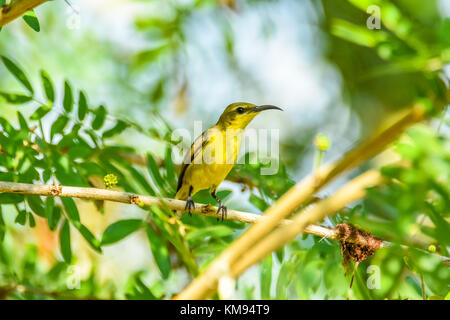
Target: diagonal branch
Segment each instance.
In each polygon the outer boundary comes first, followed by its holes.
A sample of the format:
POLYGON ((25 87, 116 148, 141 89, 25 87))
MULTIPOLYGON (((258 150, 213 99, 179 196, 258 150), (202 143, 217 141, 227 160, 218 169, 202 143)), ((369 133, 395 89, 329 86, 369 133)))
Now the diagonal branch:
MULTIPOLYGON (((314 206, 307 207, 302 209, 289 220, 289 223, 284 223, 262 239, 253 246, 238 260, 234 264, 222 265, 215 261, 214 267, 222 271, 222 276, 229 276, 236 278, 252 265, 260 261, 269 254, 277 250, 296 238, 301 233, 310 233, 309 228, 322 220, 326 217, 334 214, 349 204, 366 196, 366 188, 384 184, 385 178, 376 170, 369 170, 349 182, 342 187, 331 196, 315 203, 314 206)), ((194 286, 189 286, 175 298, 180 300, 193 299, 205 299, 212 295, 216 290, 216 286, 215 279, 207 273, 203 273, 202 279, 209 280, 210 285, 208 287, 194 286)), ((376 243, 369 244, 362 238, 360 243, 357 239, 351 239, 351 243, 357 243, 362 246, 367 246, 375 250, 392 246, 393 244, 389 242, 377 239, 376 243)), ((331 229, 326 228, 329 233, 327 238, 342 241, 339 234, 338 229, 331 229)), ((450 260, 448 257, 432 254, 437 257, 446 265, 450 265, 450 260)), ((409 248, 408 246, 400 245, 404 248, 409 248)), ((417 249, 421 251, 425 250, 417 249)))
POLYGON ((6 4, 0 8, 0 27, 5 25, 12 21, 21 16, 28 11, 50 0, 12 0, 10 4, 6 4))
POLYGON ((303 209, 293 217, 292 222, 288 225, 283 226, 277 229, 260 241, 253 247, 233 266, 232 270, 233 276, 239 275, 249 267, 262 259, 268 254, 276 250, 294 239, 298 234, 302 233, 309 224, 316 223, 322 220, 326 217, 336 213, 350 203, 362 198, 366 195, 366 188, 381 184, 385 181, 379 171, 371 170, 360 175, 343 186, 331 196, 318 202, 311 208, 307 208, 303 209))

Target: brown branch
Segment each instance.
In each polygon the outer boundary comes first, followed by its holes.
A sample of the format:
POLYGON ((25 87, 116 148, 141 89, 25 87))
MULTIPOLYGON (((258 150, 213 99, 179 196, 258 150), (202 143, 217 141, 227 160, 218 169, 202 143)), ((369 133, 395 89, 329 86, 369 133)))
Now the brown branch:
MULTIPOLYGON (((92 200, 103 200, 131 204, 150 206, 155 205, 162 207, 167 207, 173 210, 185 211, 186 201, 167 198, 160 198, 144 195, 138 195, 131 193, 104 189, 55 185, 40 185, 0 181, 0 193, 9 193, 48 196, 71 197, 92 200)), ((226 219, 228 220, 249 223, 254 223, 261 219, 265 219, 265 217, 259 214, 252 213, 228 209, 226 219)), ((222 218, 221 213, 217 213, 217 207, 208 205, 197 205, 191 212, 196 214, 218 218, 222 218)), ((312 225, 307 228, 307 232, 322 237, 326 237, 334 240, 336 236, 333 229, 312 225)), ((281 224, 289 224, 290 220, 283 220, 281 224)))
MULTIPOLYGON (((48 196, 71 197, 90 200, 103 200, 131 204, 144 205, 148 206, 155 205, 169 208, 173 210, 184 210, 186 203, 185 201, 166 198, 160 198, 144 195, 138 195, 131 193, 103 189, 65 186, 57 185, 39 185, 9 182, 0 181, 0 193, 9 193, 48 196)), ((229 209, 227 215, 226 219, 234 221, 249 223, 254 223, 261 220, 265 220, 268 218, 263 215, 229 209)), ((339 234, 338 230, 333 229, 313 224, 309 224, 304 228, 303 232, 315 235, 320 237, 339 241, 339 234)), ((217 213, 217 207, 209 205, 201 205, 192 210, 192 213, 218 218, 222 215, 217 213)), ((279 222, 281 226, 288 226, 292 224, 293 220, 283 220, 279 222)), ((381 246, 386 247, 392 246, 392 243, 384 241, 381 246)), ((448 265, 449 259, 445 257, 439 256, 442 261, 448 265)), ((324 201, 330 201, 326 199, 319 201, 316 206, 324 201)), ((375 179, 372 184, 376 183, 375 179)))
POLYGON ((10 4, 6 4, 0 8, 0 27, 5 25, 12 21, 21 16, 28 11, 50 0, 13 0, 10 4))

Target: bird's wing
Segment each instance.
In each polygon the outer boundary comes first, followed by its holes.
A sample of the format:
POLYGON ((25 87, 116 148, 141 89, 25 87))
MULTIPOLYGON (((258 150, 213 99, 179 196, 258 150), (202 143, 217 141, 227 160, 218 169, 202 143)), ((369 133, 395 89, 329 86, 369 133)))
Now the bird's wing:
POLYGON ((194 161, 197 157, 202 155, 201 151, 209 144, 214 141, 214 135, 209 135, 209 129, 201 134, 194 142, 191 146, 189 151, 186 155, 183 161, 180 173, 178 182, 177 191, 178 192, 182 186, 185 173, 190 164, 194 163, 194 161))

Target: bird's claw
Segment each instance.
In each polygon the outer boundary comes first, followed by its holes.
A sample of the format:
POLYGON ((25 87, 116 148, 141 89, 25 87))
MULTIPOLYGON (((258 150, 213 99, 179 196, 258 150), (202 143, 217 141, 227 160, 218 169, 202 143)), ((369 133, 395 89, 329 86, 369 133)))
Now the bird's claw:
MULTIPOLYGON (((221 204, 220 205, 216 213, 217 213, 221 212, 222 216, 222 223, 223 221, 225 216, 226 218, 227 214, 227 207, 221 204)), ((219 221, 219 218, 217 218, 217 221, 219 221)))
POLYGON ((195 204, 192 198, 193 197, 189 197, 186 202, 185 209, 186 210, 188 210, 189 215, 192 216, 191 211, 192 208, 195 209, 195 204))

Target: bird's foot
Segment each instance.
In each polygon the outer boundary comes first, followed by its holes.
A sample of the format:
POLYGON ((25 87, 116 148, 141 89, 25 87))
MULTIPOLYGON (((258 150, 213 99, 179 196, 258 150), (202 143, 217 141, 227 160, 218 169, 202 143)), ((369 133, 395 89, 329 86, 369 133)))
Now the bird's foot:
MULTIPOLYGON (((216 213, 217 213, 221 212, 222 216, 222 221, 225 219, 223 218, 227 216, 227 207, 222 204, 220 204, 216 213)), ((219 221, 219 218, 217 218, 217 221, 219 221)))
POLYGON ((186 202, 185 209, 186 210, 188 210, 189 215, 192 216, 191 211, 192 208, 195 209, 195 204, 191 196, 189 196, 186 202))

